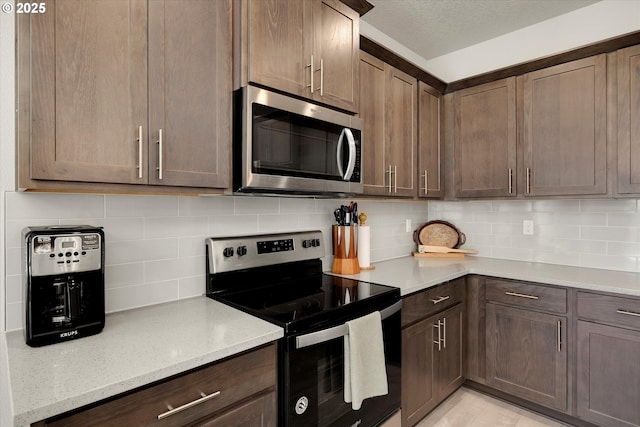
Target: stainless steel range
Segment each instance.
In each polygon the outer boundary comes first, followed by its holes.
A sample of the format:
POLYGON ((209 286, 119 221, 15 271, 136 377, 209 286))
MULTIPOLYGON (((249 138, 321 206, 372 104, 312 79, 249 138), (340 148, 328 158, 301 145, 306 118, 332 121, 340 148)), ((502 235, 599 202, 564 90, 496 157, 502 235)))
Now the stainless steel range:
POLYGON ((284 337, 278 344, 279 396, 279 426, 377 426, 400 409, 401 328, 400 309, 402 304, 399 289, 330 275, 322 273, 321 258, 325 255, 324 240, 320 231, 290 233, 206 239, 207 296, 264 319, 284 328, 284 337), (380 312, 388 388, 388 394, 365 399, 358 411, 344 401, 344 338, 347 322, 360 318, 376 311, 380 312))

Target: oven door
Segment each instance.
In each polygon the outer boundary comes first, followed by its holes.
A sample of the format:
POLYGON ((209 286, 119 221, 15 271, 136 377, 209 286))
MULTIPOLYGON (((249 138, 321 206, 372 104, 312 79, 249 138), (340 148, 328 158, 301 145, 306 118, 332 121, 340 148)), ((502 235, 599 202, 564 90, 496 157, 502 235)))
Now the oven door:
POLYGON ((313 193, 361 193, 363 188, 361 177, 361 156, 362 124, 359 118, 300 100, 251 86, 247 86, 241 90, 242 101, 241 150, 233 150, 243 153, 237 168, 243 171, 239 191, 263 191, 313 193))
POLYGON ((288 339, 288 349, 284 351, 283 382, 281 391, 280 424, 291 427, 330 426, 376 426, 395 413, 400 408, 401 350, 401 325, 400 310, 402 303, 398 301, 387 309, 381 311, 385 356, 389 394, 364 400, 360 409, 356 411, 352 409, 351 404, 344 401, 344 333, 340 326, 288 339))

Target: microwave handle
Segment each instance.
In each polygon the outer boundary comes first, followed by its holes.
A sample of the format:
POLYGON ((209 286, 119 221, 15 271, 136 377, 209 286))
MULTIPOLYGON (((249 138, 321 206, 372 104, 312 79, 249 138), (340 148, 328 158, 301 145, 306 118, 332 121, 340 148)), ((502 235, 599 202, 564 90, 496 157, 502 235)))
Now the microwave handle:
MULTIPOLYGON (((327 329, 310 333, 296 337, 296 349, 302 348, 329 341, 338 338, 347 334, 347 324, 343 324, 327 329)), ((401 300, 380 311, 381 320, 383 320, 399 311, 403 304, 401 300)))
POLYGON ((349 181, 354 171, 356 158, 356 146, 355 141, 353 134, 349 128, 344 128, 342 131, 338 140, 336 155, 338 171, 341 177, 345 181, 349 181), (343 167, 342 151, 342 147, 345 134, 349 148, 349 156, 346 173, 344 170, 343 167))

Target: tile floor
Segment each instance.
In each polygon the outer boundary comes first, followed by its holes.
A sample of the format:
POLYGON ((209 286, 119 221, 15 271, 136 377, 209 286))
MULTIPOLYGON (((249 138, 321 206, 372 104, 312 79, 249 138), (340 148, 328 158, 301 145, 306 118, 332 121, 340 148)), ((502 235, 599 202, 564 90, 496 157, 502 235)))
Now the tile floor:
POLYGON ((457 391, 419 423, 416 427, 561 427, 566 425, 491 397, 464 387, 457 391))

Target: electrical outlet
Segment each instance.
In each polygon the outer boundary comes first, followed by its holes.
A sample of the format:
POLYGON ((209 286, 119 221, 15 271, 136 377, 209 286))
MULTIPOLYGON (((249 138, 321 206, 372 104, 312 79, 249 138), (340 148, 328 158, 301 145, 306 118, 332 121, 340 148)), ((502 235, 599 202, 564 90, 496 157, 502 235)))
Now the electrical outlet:
POLYGON ((411 219, 406 219, 405 222, 405 231, 408 233, 412 232, 412 223, 411 219))
POLYGON ((523 234, 526 235, 533 235, 534 233, 534 224, 532 220, 523 220, 523 234))

